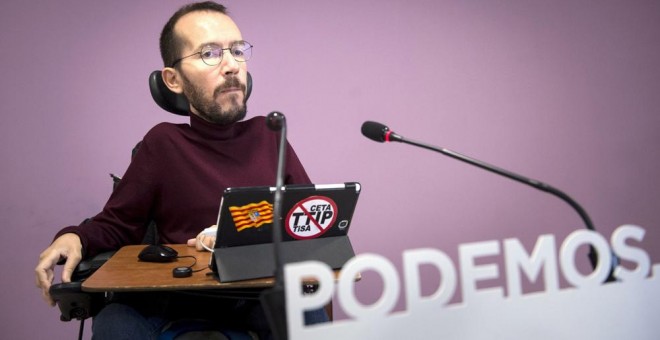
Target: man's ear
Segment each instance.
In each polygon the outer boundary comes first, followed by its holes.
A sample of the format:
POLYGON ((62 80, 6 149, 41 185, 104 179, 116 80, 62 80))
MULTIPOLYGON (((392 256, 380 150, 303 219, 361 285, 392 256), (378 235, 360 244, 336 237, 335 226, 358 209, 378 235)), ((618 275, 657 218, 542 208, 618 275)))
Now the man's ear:
POLYGON ((161 73, 163 81, 168 88, 173 92, 179 94, 183 93, 181 77, 176 69, 170 67, 166 67, 162 69, 161 73))

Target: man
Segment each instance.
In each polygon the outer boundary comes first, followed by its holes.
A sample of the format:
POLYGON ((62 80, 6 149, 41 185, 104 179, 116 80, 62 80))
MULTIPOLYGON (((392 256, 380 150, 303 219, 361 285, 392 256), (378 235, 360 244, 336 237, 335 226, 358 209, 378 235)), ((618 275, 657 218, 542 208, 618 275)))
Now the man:
MULTIPOLYGON (((239 29, 227 14, 224 6, 211 2, 185 5, 172 16, 161 32, 160 45, 164 66, 162 73, 165 84, 174 92, 184 94, 190 104, 190 125, 161 123, 146 134, 131 164, 101 213, 83 226, 73 226, 62 229, 48 248, 42 252, 36 270, 36 280, 45 300, 55 305, 48 292, 54 278, 53 269, 58 261, 65 259, 62 275, 62 282, 69 282, 73 270, 82 258, 142 241, 149 221, 157 222, 160 243, 187 244, 201 248, 200 242, 209 243, 213 241, 194 236, 216 221, 219 198, 226 187, 271 185, 275 182, 277 158, 277 136, 266 127, 264 117, 257 117, 244 121, 246 106, 247 61, 251 52, 251 45, 243 40, 239 29)), ((242 301, 209 302, 191 301, 190 297, 159 293, 128 297, 103 309, 93 322, 94 338, 151 338, 160 333, 163 326, 179 317, 202 317, 217 313, 218 307, 223 305, 229 312, 225 315, 218 315, 218 319, 239 323, 249 318, 242 326, 259 328, 265 324, 259 305, 242 301)), ((310 183, 309 178, 292 149, 288 145, 285 183, 310 183)))

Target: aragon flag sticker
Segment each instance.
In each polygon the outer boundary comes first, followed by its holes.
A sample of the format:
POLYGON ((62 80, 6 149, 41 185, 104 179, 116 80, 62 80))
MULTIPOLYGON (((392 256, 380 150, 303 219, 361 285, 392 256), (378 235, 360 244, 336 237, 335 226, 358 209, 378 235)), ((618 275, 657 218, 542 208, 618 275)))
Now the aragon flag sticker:
POLYGON ((337 213, 337 206, 333 200, 324 196, 311 196, 293 205, 287 216, 285 222, 285 229, 290 236, 296 239, 309 239, 319 237, 331 228, 336 219, 337 213))
POLYGON ((258 228, 264 224, 273 222, 273 206, 265 200, 258 203, 252 203, 242 206, 230 206, 229 209, 237 230, 239 232, 247 228, 258 228))

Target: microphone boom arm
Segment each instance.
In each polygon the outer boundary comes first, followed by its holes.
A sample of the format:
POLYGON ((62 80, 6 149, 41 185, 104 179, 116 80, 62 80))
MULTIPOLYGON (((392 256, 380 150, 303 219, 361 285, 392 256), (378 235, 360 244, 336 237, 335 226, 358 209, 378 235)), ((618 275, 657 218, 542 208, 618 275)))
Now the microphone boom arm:
MULTIPOLYGON (((361 131, 364 136, 374 141, 382 143, 396 141, 416 146, 443 154, 453 158, 503 176, 516 181, 530 186, 558 197, 570 205, 579 215, 585 224, 587 229, 591 231, 595 231, 592 221, 584 209, 578 203, 565 193, 545 183, 532 179, 523 176, 461 154, 447 149, 434 146, 405 138, 395 133, 385 125, 374 121, 365 121, 361 127, 361 131)), ((619 264, 618 258, 612 251, 610 273, 606 281, 607 282, 615 281, 614 270, 619 264)), ((588 257, 593 268, 597 268, 598 260, 598 255, 593 246, 590 246, 588 257)))
POLYGON ((405 138, 396 134, 396 140, 400 142, 413 145, 441 153, 445 155, 473 165, 485 170, 502 175, 508 178, 533 187, 539 190, 555 195, 567 203, 575 209, 585 224, 587 229, 595 231, 592 221, 584 209, 578 203, 565 193, 543 182, 529 178, 523 176, 487 163, 478 160, 451 150, 445 148, 441 148, 405 138))
POLYGON ((286 321, 286 310, 285 287, 283 269, 282 248, 281 250, 282 236, 282 208, 284 177, 284 170, 286 159, 286 151, 287 147, 286 136, 286 123, 284 115, 278 111, 273 111, 267 116, 266 121, 268 127, 274 131, 280 131, 280 138, 278 150, 278 158, 276 180, 276 185, 273 202, 273 221, 272 225, 273 253, 275 268, 274 272, 275 282, 273 287, 262 291, 259 299, 263 305, 263 309, 274 339, 277 340, 284 340, 288 339, 288 333, 286 321))
MULTIPOLYGON (((284 161, 278 162, 276 182, 276 189, 274 194, 273 213, 274 218, 273 223, 273 239, 275 268, 275 284, 279 287, 284 287, 283 266, 281 255, 281 246, 282 212, 282 192, 284 173, 284 161)), ((286 123, 281 128, 281 134, 279 146, 279 159, 286 160, 286 123)))
MULTIPOLYGON (((409 144, 440 153, 458 160, 471 164, 480 168, 503 176, 508 178, 530 186, 558 197, 570 205, 579 215, 585 224, 588 230, 595 231, 592 221, 584 209, 573 199, 565 193, 543 182, 529 178, 478 160, 448 149, 436 147, 431 145, 405 138, 390 131, 387 131, 387 138, 391 140, 409 144)), ((592 246, 589 250, 588 258, 593 268, 596 268, 598 261, 598 254, 592 246)), ((612 261, 611 270, 606 282, 611 282, 616 280, 613 275, 614 269, 620 260, 612 253, 612 261)))

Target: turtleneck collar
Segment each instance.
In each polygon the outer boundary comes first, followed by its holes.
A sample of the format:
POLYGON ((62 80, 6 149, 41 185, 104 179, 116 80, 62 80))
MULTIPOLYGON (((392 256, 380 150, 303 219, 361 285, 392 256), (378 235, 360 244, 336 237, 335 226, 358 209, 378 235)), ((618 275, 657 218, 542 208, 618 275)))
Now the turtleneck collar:
POLYGON ((238 122, 225 125, 216 124, 205 120, 193 113, 190 113, 190 125, 193 130, 201 135, 205 138, 219 140, 225 140, 235 138, 242 130, 242 122, 238 122))

